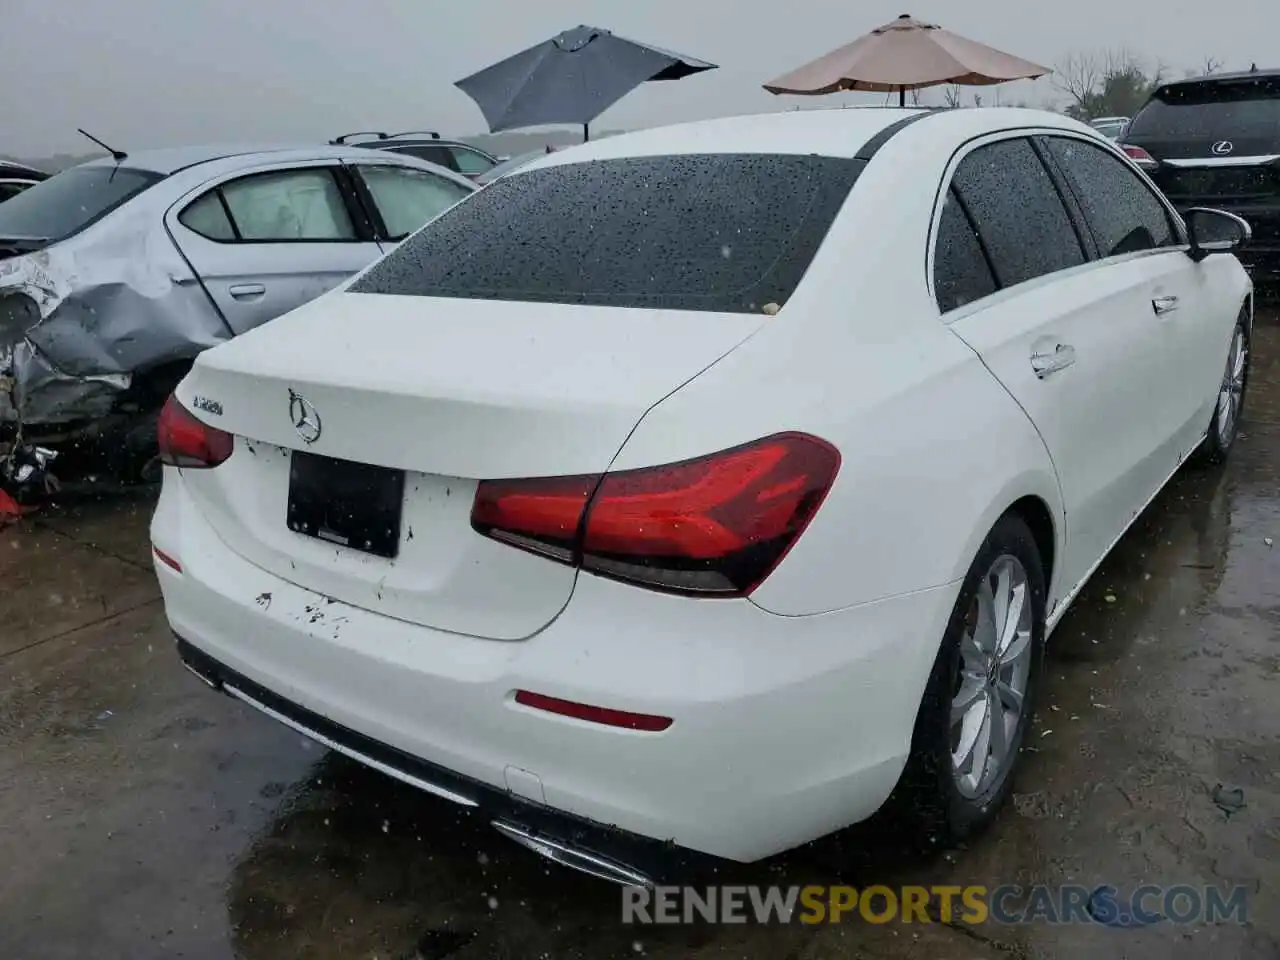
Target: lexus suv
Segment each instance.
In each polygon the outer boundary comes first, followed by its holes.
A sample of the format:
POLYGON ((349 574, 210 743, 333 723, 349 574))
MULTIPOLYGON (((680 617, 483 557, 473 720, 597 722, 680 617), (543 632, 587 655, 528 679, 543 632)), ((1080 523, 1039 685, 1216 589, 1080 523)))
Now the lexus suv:
POLYGON ((1181 212, 1194 207, 1212 207, 1235 213, 1250 223, 1253 238, 1240 256, 1258 279, 1280 279, 1280 69, 1255 69, 1246 72, 1214 75, 1160 85, 1131 122, 1121 141, 1125 152, 1143 168, 1181 212))

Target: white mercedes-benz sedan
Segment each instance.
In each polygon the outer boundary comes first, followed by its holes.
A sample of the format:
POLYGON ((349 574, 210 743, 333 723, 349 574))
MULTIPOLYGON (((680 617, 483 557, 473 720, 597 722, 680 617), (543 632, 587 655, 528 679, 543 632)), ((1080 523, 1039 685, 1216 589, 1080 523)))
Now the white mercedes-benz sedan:
POLYGON ((852 109, 723 119, 618 136, 547 156, 452 207, 343 287, 200 356, 161 415, 164 486, 151 529, 157 572, 182 661, 209 684, 338 751, 485 817, 505 835, 556 861, 625 883, 647 883, 670 845, 737 862, 763 858, 867 818, 894 796, 937 837, 960 839, 990 821, 1007 793, 1035 703, 1046 639, 1098 564, 1185 460, 1222 461, 1235 439, 1248 376, 1253 287, 1233 253, 1250 235, 1244 220, 1207 209, 1181 217, 1124 154, 1086 125, 1038 111, 852 109))

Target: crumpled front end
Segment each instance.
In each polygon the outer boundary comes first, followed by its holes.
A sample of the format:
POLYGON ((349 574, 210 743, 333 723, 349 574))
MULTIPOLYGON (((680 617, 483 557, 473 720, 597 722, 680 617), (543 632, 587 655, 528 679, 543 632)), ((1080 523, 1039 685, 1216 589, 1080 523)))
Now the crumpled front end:
POLYGON ((108 220, 66 241, 0 261, 0 429, 19 427, 24 434, 53 432, 96 421, 118 410, 148 373, 194 358, 198 353, 231 337, 231 332, 159 221, 143 212, 131 216, 124 209, 108 220))

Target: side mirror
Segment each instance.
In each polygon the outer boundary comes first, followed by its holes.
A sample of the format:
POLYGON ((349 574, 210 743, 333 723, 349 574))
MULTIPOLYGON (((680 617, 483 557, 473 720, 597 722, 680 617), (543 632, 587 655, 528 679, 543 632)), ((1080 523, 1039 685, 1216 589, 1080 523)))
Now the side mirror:
POLYGON ((1248 243, 1253 235, 1247 220, 1228 212, 1212 208, 1198 207, 1187 210, 1184 216, 1187 225, 1190 244, 1189 254, 1192 260, 1199 263, 1212 254, 1233 253, 1248 243))

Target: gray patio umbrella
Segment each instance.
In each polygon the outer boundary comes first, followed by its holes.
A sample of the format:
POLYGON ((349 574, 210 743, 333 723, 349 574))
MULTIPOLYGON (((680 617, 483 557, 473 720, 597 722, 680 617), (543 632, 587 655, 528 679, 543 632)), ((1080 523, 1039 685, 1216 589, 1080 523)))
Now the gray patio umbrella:
POLYGON ((582 25, 512 56, 454 84, 478 104, 492 132, 552 124, 582 124, 586 140, 590 122, 640 84, 649 81, 678 79, 717 67, 713 64, 616 36, 606 29, 582 25))

